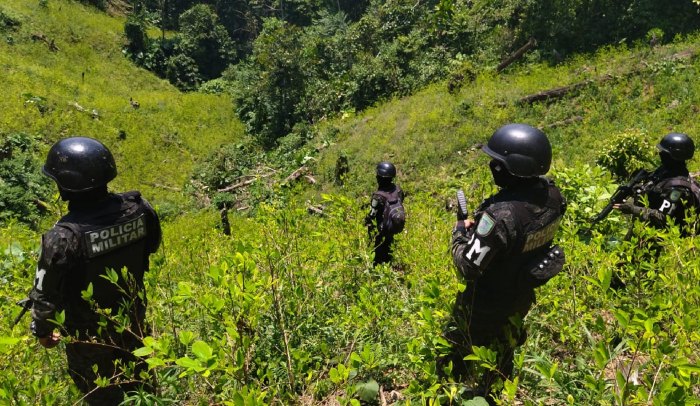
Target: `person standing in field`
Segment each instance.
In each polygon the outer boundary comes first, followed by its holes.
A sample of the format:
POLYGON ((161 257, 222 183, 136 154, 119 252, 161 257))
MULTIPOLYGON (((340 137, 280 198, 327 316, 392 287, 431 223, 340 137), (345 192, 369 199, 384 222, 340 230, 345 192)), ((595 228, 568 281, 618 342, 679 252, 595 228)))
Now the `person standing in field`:
POLYGON ((116 164, 110 151, 100 141, 85 137, 70 137, 59 141, 51 147, 42 172, 55 181, 62 199, 68 201, 68 213, 43 235, 34 285, 30 294, 32 320, 30 329, 43 347, 52 348, 64 341, 69 374, 90 405, 116 405, 122 402, 125 392, 133 390, 153 390, 144 364, 132 354, 133 350, 143 346, 141 339, 149 333, 145 322, 146 298, 143 277, 149 266, 149 255, 157 250, 161 241, 161 230, 158 216, 149 203, 136 191, 118 194, 108 192, 107 185, 117 174, 116 164), (101 379, 106 385, 96 385, 96 379, 101 379))
POLYGON ((444 336, 451 345, 450 352, 437 358, 438 373, 445 378, 453 378, 464 383, 471 388, 471 394, 485 397, 492 405, 497 395, 491 392, 495 383, 512 377, 514 352, 527 339, 523 321, 536 299, 535 289, 562 270, 565 254, 553 241, 566 207, 566 201, 552 181, 544 177, 550 168, 552 153, 550 142, 542 131, 525 124, 509 124, 497 129, 482 149, 491 159, 489 166, 495 183, 500 190, 482 202, 471 219, 457 221, 452 232, 452 258, 458 274, 466 283, 466 289, 458 294, 444 336), (496 370, 482 372, 478 361, 464 361, 473 351, 473 346, 486 347, 497 353, 496 370))
POLYGON ((405 212, 403 204, 404 194, 400 187, 393 182, 396 175, 396 168, 391 162, 383 161, 376 166, 376 177, 378 188, 372 195, 370 203, 370 211, 365 218, 365 224, 368 229, 370 240, 374 239, 374 266, 385 263, 390 263, 393 258, 392 247, 395 235, 403 231, 405 223, 405 212))
POLYGON ((613 205, 614 208, 625 214, 629 214, 657 229, 663 229, 672 224, 679 226, 681 235, 685 236, 698 234, 698 220, 697 216, 700 212, 700 185, 690 175, 686 163, 693 157, 695 148, 694 142, 688 135, 680 133, 670 133, 662 137, 657 147, 661 164, 644 182, 639 193, 624 203, 613 205))

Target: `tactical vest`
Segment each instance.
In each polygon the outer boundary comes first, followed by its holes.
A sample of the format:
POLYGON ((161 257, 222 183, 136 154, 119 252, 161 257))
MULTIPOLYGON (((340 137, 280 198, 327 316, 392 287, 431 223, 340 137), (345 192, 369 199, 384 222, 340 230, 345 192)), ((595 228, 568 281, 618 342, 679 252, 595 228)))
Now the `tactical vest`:
POLYGON ((549 247, 559 227, 560 222, 566 208, 565 200, 561 195, 558 189, 549 181, 547 185, 548 191, 548 197, 543 207, 539 210, 533 212, 528 208, 528 204, 523 201, 515 201, 511 202, 514 209, 515 215, 517 222, 519 238, 515 246, 511 253, 516 254, 526 254, 536 252, 549 247))
POLYGON ((478 325, 502 325, 508 323, 508 318, 516 313, 525 317, 535 299, 535 287, 530 276, 526 274, 533 265, 533 261, 540 260, 546 256, 565 210, 565 201, 554 184, 543 178, 546 190, 538 189, 514 191, 502 191, 493 198, 486 200, 481 207, 486 208, 494 204, 505 204, 510 212, 509 220, 515 229, 515 241, 510 241, 508 249, 492 261, 482 276, 474 284, 468 284, 464 293, 472 304, 470 309, 472 321, 478 325))
POLYGON ((666 197, 664 196, 669 190, 673 189, 682 188, 690 191, 690 196, 692 197, 692 201, 688 202, 693 206, 698 207, 700 206, 700 186, 693 179, 688 177, 679 176, 666 179, 659 182, 654 185, 647 190, 648 193, 657 195, 661 198, 666 197))
MULTIPOLYGON (((689 224, 685 221, 690 208, 694 206, 696 214, 700 213, 700 187, 695 180, 687 176, 674 176, 667 178, 655 179, 650 182, 644 190, 642 194, 647 196, 648 202, 650 208, 661 212, 673 220, 677 225, 681 226, 681 235, 685 236, 697 233, 697 224, 689 224), (681 196, 673 196, 673 190, 681 190, 681 196)), ((651 224, 658 228, 664 228, 662 224, 651 224)), ((634 200, 640 204, 641 196, 634 200)))
POLYGON ((125 303, 129 303, 129 309, 124 309, 132 318, 132 322, 143 320, 145 309, 145 297, 139 299, 139 292, 143 292, 143 276, 148 266, 148 254, 146 246, 148 234, 147 222, 152 221, 139 192, 129 192, 112 196, 107 203, 93 209, 72 212, 60 220, 56 225, 70 230, 78 237, 77 258, 78 263, 71 267, 72 274, 67 277, 67 302, 73 305, 72 320, 66 319, 67 326, 82 329, 87 325, 93 325, 98 318, 97 314, 91 310, 80 294, 92 284, 92 299, 100 309, 112 309, 112 314, 116 313, 125 303), (106 278, 108 268, 114 270, 118 277, 116 281, 111 281, 106 278), (122 273, 124 268, 128 269, 126 279, 122 273))

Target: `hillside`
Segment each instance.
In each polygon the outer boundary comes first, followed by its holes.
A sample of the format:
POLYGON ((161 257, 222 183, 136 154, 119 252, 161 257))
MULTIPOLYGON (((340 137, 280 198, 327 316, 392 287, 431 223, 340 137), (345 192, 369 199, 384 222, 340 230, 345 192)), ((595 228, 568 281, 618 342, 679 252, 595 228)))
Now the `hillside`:
POLYGON ((48 146, 61 137, 73 135, 91 136, 105 142, 116 156, 120 173, 115 185, 118 189, 140 189, 158 203, 168 201, 180 204, 184 202, 181 193, 172 193, 173 189, 182 189, 192 168, 194 160, 222 144, 236 141, 242 137, 242 125, 230 114, 232 106, 228 98, 194 93, 182 94, 166 82, 143 70, 137 68, 122 55, 124 19, 109 17, 76 2, 47 2, 45 7, 39 2, 12 1, 3 2, 2 11, 20 23, 19 27, 3 29, 3 40, 0 44, 0 65, 3 71, 0 130, 4 133, 20 132, 40 135, 48 146), (130 100, 138 102, 139 109, 133 108, 130 100))
MULTIPOLYGON (((503 404, 553 405, 692 404, 700 402, 700 262, 697 239, 683 239, 674 231, 659 233, 637 229, 639 238, 621 242, 628 223, 621 215, 612 215, 588 238, 578 234, 616 186, 611 174, 595 162, 603 155, 616 155, 615 147, 626 136, 637 142, 621 153, 622 158, 654 157, 653 145, 669 130, 700 137, 697 113, 700 103, 700 42, 695 35, 662 46, 608 47, 595 54, 578 56, 556 66, 520 61, 499 75, 490 67, 478 68, 473 81, 462 78, 456 91, 448 92, 448 83, 436 83, 406 98, 388 100, 367 110, 318 124, 306 144, 270 152, 255 163, 274 175, 262 177, 234 199, 244 200, 230 215, 232 236, 222 234, 217 210, 196 208, 184 188, 196 163, 223 144, 247 142, 228 97, 179 92, 169 84, 134 66, 121 54, 123 19, 107 16, 71 1, 30 2, 7 0, 0 9, 20 21, 20 27, 1 32, 8 40, 0 42, 0 66, 3 71, 0 134, 22 132, 40 136, 42 152, 62 135, 91 135, 110 145, 121 170, 113 189, 140 189, 164 216, 164 246, 154 255, 146 278, 152 334, 138 354, 146 358, 161 387, 157 397, 134 396, 128 404, 470 404, 459 383, 438 381, 434 358, 446 348, 440 335, 460 284, 447 253, 454 214, 444 208, 459 187, 467 190, 470 209, 494 190, 484 155, 477 149, 499 125, 515 120, 543 127, 552 140, 555 158, 551 174, 570 201, 558 242, 567 252, 566 270, 538 291, 539 301, 526 320, 530 336, 516 357, 516 379, 504 386, 503 404), (391 159, 399 169, 399 181, 407 193, 409 224, 397 241, 395 266, 371 268, 371 252, 362 222, 374 183, 373 168, 380 159, 391 159), (341 154, 348 157, 350 171, 343 186, 334 185, 335 163, 341 154), (573 85, 563 97, 529 103, 525 96, 573 85), (283 181, 293 169, 304 165, 316 183, 283 181), (664 252, 652 262, 642 249, 651 238, 660 239, 664 252), (613 272, 629 282, 624 290, 610 288, 613 272), (323 207, 323 215, 308 214, 309 204, 323 207)), ((28 317, 11 329, 8 322, 20 311, 15 304, 32 285, 41 232, 14 220, 0 225, 0 307, 7 321, 0 326, 0 404, 73 404, 81 397, 68 378, 62 347, 44 351, 27 331, 28 317)), ((56 203, 40 223, 44 229, 57 219, 62 206, 56 203)), ((689 163, 692 171, 699 170, 697 157, 689 163)))

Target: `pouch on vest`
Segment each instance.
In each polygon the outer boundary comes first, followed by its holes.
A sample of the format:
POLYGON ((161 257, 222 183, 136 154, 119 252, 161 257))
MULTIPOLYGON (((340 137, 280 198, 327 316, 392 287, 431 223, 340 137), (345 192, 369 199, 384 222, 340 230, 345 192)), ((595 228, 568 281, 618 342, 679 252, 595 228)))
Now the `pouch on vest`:
POLYGON ((525 264, 522 270, 521 276, 527 285, 534 288, 544 285, 549 280, 562 271, 565 261, 565 255, 563 249, 557 245, 554 245, 542 255, 537 257, 525 264))

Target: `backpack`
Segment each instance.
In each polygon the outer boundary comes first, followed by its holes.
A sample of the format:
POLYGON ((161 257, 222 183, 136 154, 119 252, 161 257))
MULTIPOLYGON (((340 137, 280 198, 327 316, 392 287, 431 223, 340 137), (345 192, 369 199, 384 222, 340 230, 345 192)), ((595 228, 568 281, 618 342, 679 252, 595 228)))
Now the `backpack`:
POLYGON ((382 222, 380 228, 380 232, 385 235, 392 235, 400 233, 404 229, 406 216, 401 197, 401 189, 397 186, 392 192, 378 191, 374 193, 382 198, 384 203, 384 208, 382 218, 382 222))

